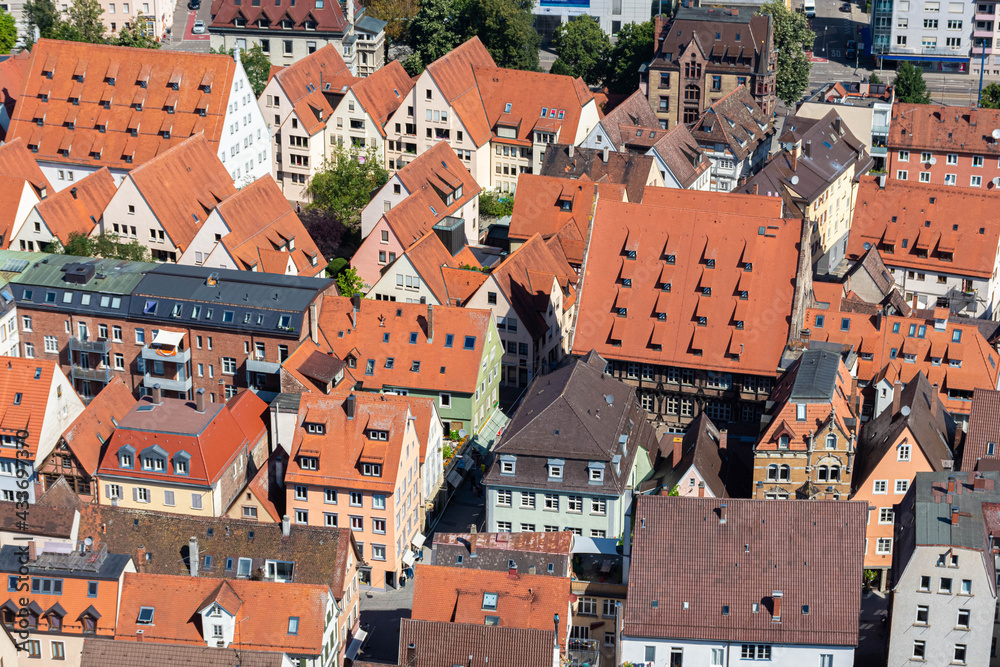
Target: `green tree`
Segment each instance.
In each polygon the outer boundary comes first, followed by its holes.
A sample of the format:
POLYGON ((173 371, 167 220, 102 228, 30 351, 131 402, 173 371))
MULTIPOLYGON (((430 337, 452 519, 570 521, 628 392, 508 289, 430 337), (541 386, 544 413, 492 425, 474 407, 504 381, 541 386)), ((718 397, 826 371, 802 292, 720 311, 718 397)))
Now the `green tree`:
POLYGON ((879 84, 883 83, 881 79, 877 74, 878 73, 873 72, 869 77, 869 80, 868 78, 870 84, 879 84))
POLYGON ((539 51, 542 39, 534 27, 533 0, 458 0, 462 41, 478 36, 499 67, 535 71, 539 71, 539 51))
POLYGON ((352 296, 355 294, 363 294, 364 283, 357 273, 355 268, 351 267, 340 271, 335 280, 340 296, 352 296))
POLYGON ((906 60, 898 66, 894 83, 896 100, 905 103, 927 104, 931 101, 923 75, 921 70, 906 60))
POLYGON ((479 196, 479 209, 481 215, 497 217, 504 217, 512 214, 514 201, 512 195, 503 196, 496 190, 484 190, 479 196))
POLYGON ((66 243, 61 250, 61 254, 84 257, 91 257, 95 255, 95 243, 89 236, 76 232, 71 232, 66 243))
POLYGON ((416 0, 363 0, 367 15, 387 22, 384 32, 390 44, 403 44, 408 43, 409 22, 414 18, 421 8, 420 3, 416 0))
POLYGON ((14 17, 8 12, 4 10, 0 10, 0 53, 6 54, 10 52, 16 42, 17 36, 17 29, 14 17))
POLYGON ((124 28, 120 30, 112 36, 108 43, 115 46, 121 46, 138 48, 159 49, 161 46, 160 42, 142 32, 138 25, 133 25, 128 28, 124 28))
POLYGON ((41 37, 46 38, 52 37, 54 31, 61 22, 61 18, 55 3, 51 0, 27 0, 24 5, 23 10, 27 25, 26 36, 27 47, 30 47, 33 42, 36 27, 41 37))
POLYGON ((552 72, 581 78, 590 85, 599 85, 604 81, 607 65, 607 59, 611 48, 610 39, 594 18, 585 15, 560 25, 556 30, 553 39, 553 45, 558 57, 552 67, 552 72))
POLYGON ((381 156, 372 145, 362 152, 358 147, 346 148, 338 145, 331 159, 326 160, 321 171, 314 175, 308 189, 312 201, 308 207, 323 209, 352 229, 359 228, 361 211, 370 201, 373 193, 384 185, 388 180, 388 173, 383 164, 381 156))
POLYGON ((812 51, 815 35, 810 29, 804 14, 789 11, 781 0, 773 0, 761 6, 758 13, 772 15, 774 47, 777 55, 776 92, 778 97, 789 105, 799 100, 809 84, 811 64, 805 51, 812 51))
POLYGON ((1000 109, 1000 86, 996 82, 992 82, 984 87, 981 94, 979 105, 981 108, 1000 109))
POLYGON ((653 21, 647 21, 639 24, 631 23, 624 25, 617 35, 616 42, 609 51, 605 82, 609 92, 619 94, 630 94, 638 88, 640 66, 652 58, 654 48, 653 21))
POLYGON ((65 246, 61 246, 58 241, 54 241, 46 246, 45 251, 83 257, 97 257, 133 261, 149 261, 148 247, 137 241, 122 243, 118 234, 113 232, 102 232, 93 238, 78 232, 71 232, 65 246))
POLYGON ((103 10, 97 0, 73 0, 68 9, 68 23, 77 37, 76 41, 92 43, 106 43, 104 34, 105 28, 101 18, 103 10))
POLYGON ((411 46, 415 52, 404 64, 411 75, 419 74, 427 64, 432 62, 454 49, 461 41, 455 16, 455 3, 451 0, 423 0, 420 9, 410 22, 408 33, 411 46))
MULTIPOLYGON (((240 59, 254 93, 255 97, 260 97, 267 83, 270 73, 271 63, 267 55, 263 51, 258 43, 250 48, 240 50, 240 59)), ((221 49, 211 49, 211 53, 224 54, 233 57, 234 49, 225 50, 221 49)))

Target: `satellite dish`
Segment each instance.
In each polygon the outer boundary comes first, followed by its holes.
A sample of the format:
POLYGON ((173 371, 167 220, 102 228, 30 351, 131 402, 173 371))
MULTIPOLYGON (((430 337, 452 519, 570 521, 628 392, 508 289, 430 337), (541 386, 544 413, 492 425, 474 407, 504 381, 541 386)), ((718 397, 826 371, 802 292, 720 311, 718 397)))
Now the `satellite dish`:
POLYGON ((995 187, 996 186, 1000 186, 1000 177, 995 177, 992 181, 995 187))
POLYGON ((87 537, 84 541, 85 546, 90 547, 93 543, 93 538, 91 537, 87 537))
POLYGON ((909 416, 909 415, 912 409, 908 406, 905 405, 901 407, 900 412, 904 417, 909 416))
POLYGON ((933 155, 929 161, 929 164, 936 164, 937 160, 935 156, 934 158, 933 155))
POLYGON ((994 140, 1000 140, 1000 128, 996 129, 994 129, 991 135, 994 140))
POLYGON ((791 184, 794 185, 798 184, 799 180, 799 178, 797 175, 793 175, 790 180, 791 184))
POLYGON ((605 400, 608 405, 613 405, 614 396, 609 394, 604 396, 605 400))
POLYGON ((866 251, 871 248, 871 243, 867 242, 865 242, 864 241, 863 246, 866 251))
POLYGON ((459 436, 463 438, 467 436, 467 431, 464 429, 460 429, 459 432, 459 436))

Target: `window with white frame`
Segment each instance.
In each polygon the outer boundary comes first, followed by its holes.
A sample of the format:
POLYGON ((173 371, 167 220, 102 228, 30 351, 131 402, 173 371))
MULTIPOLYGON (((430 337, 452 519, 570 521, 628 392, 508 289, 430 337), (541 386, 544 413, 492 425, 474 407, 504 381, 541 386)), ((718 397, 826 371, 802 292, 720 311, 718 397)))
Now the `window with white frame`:
POLYGON ((910 481, 906 479, 900 480, 895 480, 894 493, 897 494, 905 494, 909 486, 910 481))
POLYGON ((536 494, 532 492, 521 492, 520 497, 520 506, 523 508, 527 508, 534 509, 536 506, 536 494))
POLYGON ((591 514, 596 515, 605 515, 607 512, 607 503, 606 499, 600 498, 591 498, 591 514))
POLYGON ((903 462, 910 461, 911 455, 911 445, 906 443, 898 445, 897 452, 897 460, 903 462))
POLYGON ((873 494, 887 494, 887 480, 875 480, 873 483, 873 494))
POLYGON ((893 508, 889 507, 884 507, 879 509, 879 513, 878 522, 881 525, 885 525, 892 524, 894 519, 894 512, 893 508))
POLYGON ((512 492, 509 490, 497 490, 497 496, 496 505, 502 507, 510 507, 512 503, 512 492))
POLYGON ((876 554, 885 555, 891 553, 892 542, 892 538, 885 537, 881 537, 877 539, 876 550, 876 554))

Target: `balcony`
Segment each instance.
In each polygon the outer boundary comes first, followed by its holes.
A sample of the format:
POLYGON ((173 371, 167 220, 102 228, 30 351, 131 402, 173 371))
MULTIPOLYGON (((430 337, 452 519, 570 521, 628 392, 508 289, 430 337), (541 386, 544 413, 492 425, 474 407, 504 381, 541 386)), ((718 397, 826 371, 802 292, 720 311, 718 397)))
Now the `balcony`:
POLYGON ((100 354, 106 354, 110 348, 107 339, 87 340, 81 340, 75 336, 69 339, 69 347, 70 351, 82 352, 100 354))
POLYGON ((114 375, 113 370, 107 366, 95 369, 87 368, 83 368, 73 364, 70 375, 72 380, 98 381, 106 384, 111 381, 114 375))
POLYGON ((281 364, 276 362, 268 362, 261 359, 254 359, 248 358, 246 362, 246 372, 272 374, 276 374, 280 371, 281 364))
POLYGON ((181 379, 174 379, 155 376, 147 372, 144 376, 143 383, 144 387, 151 390, 155 385, 159 384, 162 390, 168 391, 187 392, 191 390, 193 386, 193 382, 191 378, 181 379))
POLYGON ((600 660, 600 646, 598 640, 588 639, 570 639, 567 646, 567 662, 570 667, 598 667, 600 660))
POLYGON ((890 125, 879 125, 873 124, 870 132, 874 135, 888 135, 890 130, 890 125))
POLYGON ((883 146, 872 146, 870 152, 871 156, 887 156, 887 148, 883 146))
POLYGON ((169 353, 170 348, 156 348, 151 345, 147 345, 142 348, 141 355, 143 359, 150 362, 157 361, 178 364, 183 364, 190 361, 191 355, 190 349, 179 350, 172 354, 169 353))
POLYGON ((992 13, 979 13, 977 12, 974 16, 974 20, 979 21, 994 21, 996 18, 996 14, 992 13))
MULTIPOLYGON (((992 29, 975 29, 973 33, 973 38, 982 38, 991 39, 994 33, 992 29)), ((972 48, 975 50, 979 48, 977 45, 972 48)))

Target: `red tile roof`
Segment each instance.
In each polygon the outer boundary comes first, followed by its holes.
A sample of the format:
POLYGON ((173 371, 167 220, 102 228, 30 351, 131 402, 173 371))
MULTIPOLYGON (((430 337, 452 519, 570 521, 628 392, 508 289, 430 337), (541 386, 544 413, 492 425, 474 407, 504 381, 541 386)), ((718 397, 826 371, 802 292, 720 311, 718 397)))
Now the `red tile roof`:
MULTIPOLYGON (((8 118, 13 117, 17 100, 30 64, 30 58, 31 54, 29 50, 22 50, 21 52, 0 62, 0 105, 6 107, 8 118)), ((4 129, 0 127, 0 140, 4 140, 5 134, 4 129)))
POLYGON ((961 471, 974 471, 982 459, 995 461, 1000 460, 1000 450, 997 445, 1000 441, 1000 391, 986 386, 974 389, 966 435, 962 452, 961 471), (993 454, 989 453, 989 443, 993 444, 993 454))
POLYGON ((216 208, 231 231, 222 238, 222 244, 240 265, 241 269, 264 271, 271 272, 267 266, 267 256, 272 253, 277 255, 278 262, 282 267, 279 273, 285 273, 284 266, 290 257, 294 263, 297 275, 316 276, 325 270, 326 262, 310 235, 272 177, 268 175, 260 178, 219 203, 216 208), (294 250, 281 249, 291 241, 294 245, 294 250))
POLYGON ((474 67, 496 67, 496 63, 477 36, 470 39, 427 66, 426 70, 441 92, 447 102, 452 105, 467 133, 470 140, 480 147, 492 137, 491 126, 485 112, 473 72, 474 67))
POLYGON ((992 130, 1000 126, 1000 110, 959 106, 945 106, 902 103, 898 102, 893 105, 891 126, 887 142, 890 149, 925 149, 935 151, 1000 156, 1000 144, 991 137, 992 130))
POLYGON ((234 19, 238 17, 245 19, 245 25, 238 28, 239 32, 273 31, 281 28, 281 20, 292 20, 291 36, 304 37, 304 31, 323 33, 344 33, 349 25, 339 2, 317 2, 317 0, 300 0, 296 4, 282 5, 267 3, 245 4, 237 0, 213 0, 211 7, 211 28, 226 30, 234 29, 234 19), (259 27, 258 20, 265 20, 266 29, 259 27), (311 22, 311 26, 307 28, 307 22, 311 22))
POLYGON ((24 83, 9 134, 38 147, 37 158, 59 162, 129 169, 144 163, 187 137, 203 132, 214 153, 222 134, 231 85, 236 71, 235 61, 229 56, 178 51, 152 50, 41 39, 33 46, 30 70, 24 83), (163 138, 161 131, 165 125, 170 129, 170 139, 163 138), (140 136, 132 137, 128 127, 136 125, 140 136), (168 103, 174 105, 175 113, 167 114, 168 103), (141 101, 142 111, 135 110, 133 105, 141 101), (169 82, 180 81, 175 92, 169 82), (97 125, 106 125, 106 132, 99 132, 97 125), (140 88, 139 79, 145 79, 146 85, 140 88), (78 106, 71 103, 71 97, 79 100, 78 106), (74 122, 74 130, 65 125, 70 121, 74 122), (43 119, 42 127, 37 126, 36 119, 43 119), (103 107, 104 100, 110 104, 109 110, 103 107))
POLYGON ((777 644, 801 644, 853 647, 857 645, 861 589, 857 582, 862 573, 867 504, 847 501, 770 501, 639 496, 637 509, 632 563, 623 618, 625 637, 666 638, 777 644), (775 619, 775 591, 781 591, 780 622, 775 619))
POLYGON ((329 44, 285 68, 281 68, 273 75, 290 101, 304 129, 311 135, 323 129, 334 110, 325 94, 341 94, 357 80, 350 72, 335 45, 329 44))
POLYGON ((791 323, 801 222, 757 215, 765 197, 669 190, 676 206, 668 207, 601 200, 597 205, 582 284, 574 345, 574 351, 595 350, 604 357, 694 368, 775 376, 791 323), (700 206, 710 197, 719 198, 710 206, 700 206), (635 250, 635 260, 627 257, 635 250))
POLYGON ((598 184, 582 180, 571 180, 550 176, 522 174, 519 179, 509 231, 509 238, 514 241, 525 241, 536 233, 547 240, 567 226, 576 231, 572 234, 584 240, 594 204, 599 192, 598 184))
POLYGON ((376 123, 382 137, 386 137, 385 126, 391 114, 396 111, 414 85, 414 81, 408 76, 398 60, 393 60, 367 77, 358 80, 350 87, 362 107, 376 123))
MULTIPOLYGON (((0 361, 0 434, 16 436, 19 431, 26 430, 26 448, 30 455, 26 461, 33 462, 37 453, 49 405, 49 394, 55 372, 58 366, 55 362, 17 357, 7 357, 0 361)), ((72 384, 64 385, 62 391, 73 392, 72 384)))
POLYGON ((292 454, 284 480, 285 484, 344 485, 391 495, 397 487, 397 475, 404 475, 408 471, 399 469, 407 430, 411 425, 409 404, 413 402, 432 402, 433 399, 358 392, 352 394, 356 411, 354 419, 347 419, 346 407, 348 396, 333 397, 312 393, 301 393, 297 427, 292 447, 292 454), (363 476, 361 465, 366 462, 382 464, 382 477, 363 476), (301 467, 300 456, 318 457, 318 470, 308 470, 301 467), (370 429, 388 431, 387 441, 369 440, 368 433, 370 429), (319 423, 324 425, 324 434, 307 433, 303 423, 319 423))
POLYGON ((357 366, 353 374, 365 391, 379 391, 383 386, 419 388, 432 391, 474 392, 478 381, 479 365, 493 324, 491 311, 362 299, 355 324, 351 298, 326 296, 322 306, 318 323, 323 335, 340 359, 356 356, 357 366), (433 338, 428 340, 428 315, 433 311, 433 338), (474 349, 464 349, 465 336, 475 337, 474 349), (365 374, 368 359, 375 361, 372 374, 365 374), (386 358, 394 358, 393 368, 385 368, 386 358), (410 371, 414 362, 420 362, 420 372, 410 371), (415 333, 417 342, 410 345, 410 335, 415 333), (386 333, 390 337, 387 343, 381 339, 386 333), (446 346, 451 336, 452 346, 446 346))
POLYGON ((115 376, 94 398, 83 411, 63 433, 62 437, 82 468, 90 475, 95 475, 99 465, 102 447, 110 438, 116 427, 115 422, 122 419, 135 403, 131 391, 119 376, 115 376))
POLYGON ((960 188, 887 179, 884 188, 880 187, 878 177, 861 177, 847 249, 847 259, 859 260, 872 245, 878 247, 887 266, 989 279, 993 272, 997 245, 1000 241, 1000 220, 995 215, 996 203, 994 194, 985 190, 960 188), (960 219, 954 216, 955 210, 964 212, 960 219), (951 259, 942 259, 942 253, 950 253, 951 259))
POLYGON ((488 664, 492 667, 553 667, 554 630, 537 630, 469 624, 425 621, 402 618, 400 628, 399 661, 410 667, 440 667, 444 665, 467 665, 468 656, 473 656, 472 661, 476 666, 488 664))
POLYGON ((206 646, 206 634, 202 626, 200 612, 221 595, 220 603, 236 616, 236 633, 229 649, 259 649, 297 654, 318 655, 323 651, 324 620, 330 600, 330 588, 324 585, 266 582, 236 579, 220 581, 216 579, 185 576, 126 573, 122 587, 115 639, 119 641, 143 641, 206 646), (137 620, 140 607, 154 607, 153 624, 139 624, 137 620), (288 634, 289 617, 299 617, 298 634, 288 634))
POLYGON ((996 387, 998 378, 998 354, 983 337, 973 319, 961 323, 948 321, 942 330, 935 329, 935 310, 914 310, 910 317, 893 315, 876 317, 876 308, 857 298, 845 295, 840 284, 816 282, 814 286, 815 303, 806 312, 805 325, 810 328, 812 340, 827 341, 853 347, 859 354, 856 376, 860 380, 877 381, 883 377, 907 383, 920 371, 939 388, 941 401, 952 413, 969 413, 970 401, 959 396, 949 397, 949 389, 971 392, 978 387, 996 387), (908 336, 911 324, 918 335, 924 327, 924 336, 908 336), (823 326, 817 326, 817 315, 824 318, 823 326), (912 363, 905 361, 905 355, 914 354, 912 363), (950 360, 961 363, 961 367, 950 367, 950 360), (957 334, 961 339, 958 343, 953 340, 957 334))
POLYGON ((231 177, 204 135, 198 134, 181 142, 131 171, 129 176, 175 246, 182 250, 186 249, 212 210, 219 203, 237 192, 231 177))
POLYGON ((438 621, 484 625, 486 616, 497 616, 499 627, 509 627, 540 630, 554 629, 553 618, 556 613, 567 624, 571 591, 569 578, 546 575, 517 574, 513 578, 505 571, 478 570, 418 564, 415 571, 412 616, 415 620, 438 621), (496 610, 483 610, 484 596, 487 592, 497 594, 496 610))
POLYGON ((267 405, 251 391, 243 391, 225 404, 207 403, 205 413, 197 413, 194 403, 180 399, 161 398, 161 404, 153 404, 151 397, 142 397, 120 421, 103 454, 99 470, 101 474, 176 483, 180 480, 173 472, 171 461, 175 453, 183 451, 190 455, 188 474, 180 479, 188 485, 214 485, 237 457, 256 446, 267 433, 267 405), (168 462, 165 471, 143 470, 139 463, 140 453, 154 445, 166 451, 168 462), (132 447, 135 453, 133 469, 120 469, 117 456, 119 451, 124 446, 132 447))
POLYGON ((435 232, 431 231, 407 248, 404 256, 408 259, 425 285, 442 305, 462 305, 450 293, 448 289, 448 281, 444 272, 447 267, 456 270, 461 266, 461 262, 452 257, 435 232))
POLYGON ((105 166, 73 185, 53 194, 36 205, 36 209, 48 229, 61 243, 66 244, 71 233, 76 232, 83 235, 90 235, 103 215, 105 209, 117 190, 114 178, 105 166))
POLYGON ((32 203, 51 191, 51 187, 34 158, 21 139, 12 139, 0 145, 0 249, 9 247, 15 225, 24 221, 17 218, 22 198, 28 192, 27 198, 32 203), (31 199, 32 194, 36 199, 31 199))
POLYGON ((458 158, 447 142, 438 142, 407 165, 396 174, 411 198, 415 193, 421 193, 432 214, 439 220, 448 215, 452 215, 468 203, 479 194, 481 188, 458 158), (448 195, 453 195, 452 202, 448 203, 448 195))

